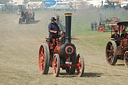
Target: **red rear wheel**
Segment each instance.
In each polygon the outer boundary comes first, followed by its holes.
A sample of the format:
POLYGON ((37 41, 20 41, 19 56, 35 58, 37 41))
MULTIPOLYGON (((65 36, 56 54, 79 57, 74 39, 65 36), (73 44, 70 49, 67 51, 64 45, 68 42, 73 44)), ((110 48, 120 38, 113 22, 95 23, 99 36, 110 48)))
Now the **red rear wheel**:
POLYGON ((77 71, 77 75, 80 77, 82 77, 84 73, 84 59, 82 55, 80 54, 78 54, 77 59, 77 65, 76 69, 77 71))
POLYGON ((124 55, 124 59, 125 65, 126 66, 128 67, 128 51, 126 51, 124 55))
POLYGON ((98 26, 98 31, 100 32, 104 32, 105 31, 105 27, 103 25, 99 25, 101 26, 98 26))
POLYGON ((38 59, 40 73, 47 74, 49 69, 49 65, 48 67, 49 63, 48 59, 47 55, 48 56, 47 52, 47 48, 45 43, 42 43, 44 44, 40 46, 39 53, 39 61, 38 59))
POLYGON ((56 78, 57 77, 59 76, 60 68, 60 58, 58 54, 54 54, 53 59, 52 66, 53 70, 53 74, 56 78))
POLYGON ((113 22, 114 22, 118 20, 118 18, 117 17, 113 17, 109 20, 113 22))

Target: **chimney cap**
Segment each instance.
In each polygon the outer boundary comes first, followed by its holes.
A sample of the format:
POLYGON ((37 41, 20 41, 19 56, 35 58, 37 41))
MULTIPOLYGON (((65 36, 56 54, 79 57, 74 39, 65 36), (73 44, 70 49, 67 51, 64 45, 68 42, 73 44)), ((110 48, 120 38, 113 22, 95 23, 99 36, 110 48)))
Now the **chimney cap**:
POLYGON ((65 16, 72 16, 72 13, 65 13, 65 16))

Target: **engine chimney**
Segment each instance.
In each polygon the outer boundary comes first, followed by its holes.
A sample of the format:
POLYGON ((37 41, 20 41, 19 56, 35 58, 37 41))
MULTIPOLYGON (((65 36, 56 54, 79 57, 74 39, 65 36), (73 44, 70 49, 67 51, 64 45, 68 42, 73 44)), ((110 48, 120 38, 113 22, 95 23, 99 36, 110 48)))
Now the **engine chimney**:
POLYGON ((66 28, 65 39, 65 43, 71 43, 71 19, 72 13, 65 13, 65 20, 66 28))

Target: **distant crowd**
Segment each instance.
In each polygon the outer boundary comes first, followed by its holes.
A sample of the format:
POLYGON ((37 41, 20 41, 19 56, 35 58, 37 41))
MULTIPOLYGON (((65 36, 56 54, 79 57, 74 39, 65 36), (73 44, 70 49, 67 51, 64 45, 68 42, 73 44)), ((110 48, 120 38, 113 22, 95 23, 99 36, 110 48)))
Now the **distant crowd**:
POLYGON ((1 10, 2 12, 13 13, 17 11, 18 9, 18 7, 13 5, 8 4, 4 4, 6 5, 1 6, 1 10))

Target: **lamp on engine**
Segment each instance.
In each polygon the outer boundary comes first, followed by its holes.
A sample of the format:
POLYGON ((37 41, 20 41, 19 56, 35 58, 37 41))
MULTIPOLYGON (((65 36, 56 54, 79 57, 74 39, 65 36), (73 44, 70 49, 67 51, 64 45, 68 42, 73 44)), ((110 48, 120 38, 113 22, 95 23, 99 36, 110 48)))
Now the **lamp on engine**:
POLYGON ((81 77, 82 75, 83 77, 84 71, 84 59, 82 55, 80 54, 77 55, 76 53, 76 49, 75 45, 71 43, 71 22, 72 14, 70 13, 65 13, 65 21, 66 31, 64 36, 60 35, 57 36, 57 38, 52 40, 53 41, 53 45, 50 45, 49 40, 50 39, 46 38, 46 43, 44 43, 40 46, 39 53, 39 69, 41 73, 46 74, 47 74, 49 70, 49 66, 51 66, 53 69, 53 75, 57 77, 58 77, 60 72, 60 68, 61 68, 66 71, 66 73, 70 74, 74 74, 76 69, 77 73, 77 75, 81 77))

